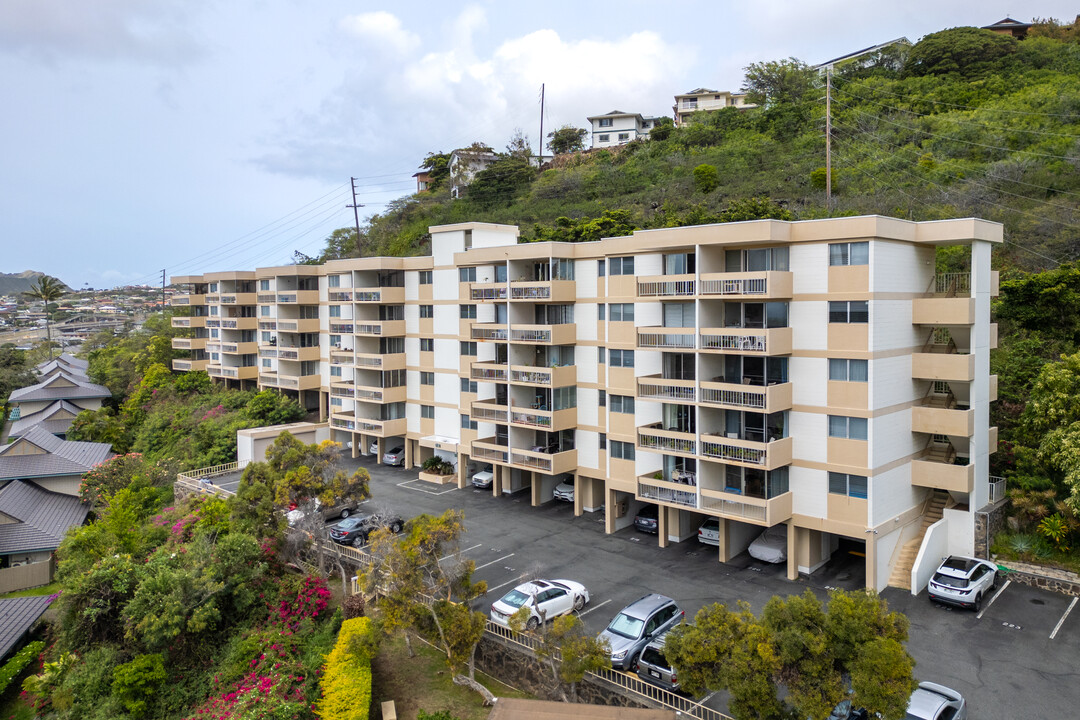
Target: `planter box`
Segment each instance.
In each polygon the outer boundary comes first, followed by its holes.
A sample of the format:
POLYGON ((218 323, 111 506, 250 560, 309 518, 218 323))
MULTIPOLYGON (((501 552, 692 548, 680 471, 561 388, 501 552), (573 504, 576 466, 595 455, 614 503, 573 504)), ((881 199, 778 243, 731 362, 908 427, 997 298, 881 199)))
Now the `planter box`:
POLYGON ((419 479, 423 481, 441 485, 448 484, 456 482, 457 478, 456 472, 446 475, 440 475, 421 471, 419 474, 419 479))

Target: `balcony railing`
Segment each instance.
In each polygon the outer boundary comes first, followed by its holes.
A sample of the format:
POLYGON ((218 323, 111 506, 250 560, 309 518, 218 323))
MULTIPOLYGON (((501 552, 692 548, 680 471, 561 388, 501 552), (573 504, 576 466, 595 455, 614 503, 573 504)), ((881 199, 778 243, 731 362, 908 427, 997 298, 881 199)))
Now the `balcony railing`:
POLYGON ((556 474, 573 470, 577 464, 577 450, 568 450, 550 453, 537 450, 528 450, 516 448, 510 448, 510 464, 520 468, 537 471, 547 474, 556 474))
POLYGON ((737 437, 726 437, 710 434, 701 434, 701 457, 740 465, 773 469, 791 463, 792 441, 790 437, 766 441, 762 440, 750 440, 737 437))
POLYGON ((1006 495, 1006 480, 1002 477, 991 476, 989 479, 989 502, 995 504, 1005 499, 1006 495))
POLYGON ((260 320, 258 324, 258 330, 268 330, 273 331, 277 329, 277 325, 276 321, 272 320, 260 320))
POLYGON ((332 290, 328 292, 328 300, 331 302, 351 302, 353 299, 353 292, 350 290, 332 290))
POLYGON ((765 386, 717 381, 702 381, 701 386, 701 396, 700 400, 702 404, 726 408, 759 410, 769 412, 790 409, 792 402, 792 383, 782 383, 765 386))
POLYGON ((506 325, 502 325, 485 323, 474 324, 471 329, 471 339, 477 341, 506 341, 508 338, 508 333, 506 325))
POLYGON ((571 323, 554 324, 514 325, 510 328, 509 341, 519 343, 532 343, 550 345, 571 344, 576 341, 576 325, 571 323))
POLYGON ((700 509, 725 517, 753 522, 761 525, 770 526, 789 520, 792 515, 792 492, 786 492, 767 499, 755 498, 733 493, 702 488, 701 493, 701 502, 700 509))
POLYGON ((505 284, 474 284, 470 286, 469 295, 470 299, 474 301, 498 301, 507 299, 507 288, 505 284))
POLYGON ((695 456, 697 452, 697 445, 696 438, 693 432, 685 432, 674 430, 663 430, 660 423, 655 423, 651 425, 642 426, 637 429, 637 446, 642 449, 667 453, 675 453, 688 456, 695 456))
POLYGON ((789 326, 782 328, 758 329, 730 328, 707 328, 701 330, 701 351, 709 351, 742 354, 746 353, 778 355, 791 353, 792 330, 789 326))
POLYGON ((639 477, 638 482, 637 497, 673 505, 694 508, 699 508, 699 497, 696 486, 639 477))
POLYGON ((492 363, 475 363, 474 361, 470 369, 470 377, 472 380, 493 382, 506 382, 507 378, 507 370, 505 365, 492 363))
POLYGON ((637 333, 637 345, 641 348, 672 349, 694 349, 696 340, 693 328, 654 328, 640 328, 637 333))
POLYGON ((655 276, 639 278, 637 282, 637 296, 642 297, 677 297, 694 296, 696 292, 696 280, 694 275, 655 276))
POLYGON ((697 399, 695 380, 665 379, 658 375, 639 377, 637 381, 637 398, 645 399, 693 403, 697 399))
POLYGON ((790 298, 792 294, 792 273, 785 271, 760 271, 740 273, 710 273, 701 275, 699 295, 709 296, 763 298, 790 298))
POLYGON ((508 422, 508 411, 505 405, 500 405, 492 401, 489 400, 485 401, 475 401, 471 404, 470 411, 471 418, 478 421, 504 423, 508 422))
POLYGON ((270 304, 275 303, 277 297, 275 293, 258 293, 257 296, 257 302, 261 304, 270 304))
POLYGON ((508 448, 495 444, 495 438, 486 438, 488 439, 473 441, 471 444, 471 455, 473 459, 485 460, 507 464, 508 458, 508 448))

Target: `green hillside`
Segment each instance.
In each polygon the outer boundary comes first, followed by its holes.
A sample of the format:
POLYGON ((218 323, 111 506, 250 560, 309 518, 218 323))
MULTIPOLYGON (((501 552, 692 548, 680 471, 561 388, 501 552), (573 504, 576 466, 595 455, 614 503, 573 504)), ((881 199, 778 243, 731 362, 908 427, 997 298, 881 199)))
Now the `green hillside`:
MULTIPOLYGON (((556 156, 555 162, 538 171, 511 153, 476 178, 465 198, 451 200, 445 179, 435 190, 401 198, 361 229, 364 254, 410 255, 425 252, 427 226, 466 221, 517 223, 524 239, 591 239, 633 229, 766 217, 806 218, 874 213, 921 220, 973 215, 1005 223, 1007 242, 996 262, 1004 268, 1042 269, 1076 257, 1080 212, 1080 44, 1075 27, 1050 22, 1037 25, 1023 42, 975 28, 958 28, 928 35, 909 50, 890 48, 835 69, 832 85, 833 207, 827 209, 824 196, 825 134, 824 77, 795 59, 757 63, 748 68, 746 85, 759 108, 741 112, 731 109, 705 114, 687 127, 654 129, 653 138, 619 148, 556 156), (718 183, 695 182, 695 167, 715 166, 718 183), (746 203, 750 198, 769 198, 772 203, 746 203)), ((323 259, 357 254, 352 230, 340 230, 328 242, 323 259)))

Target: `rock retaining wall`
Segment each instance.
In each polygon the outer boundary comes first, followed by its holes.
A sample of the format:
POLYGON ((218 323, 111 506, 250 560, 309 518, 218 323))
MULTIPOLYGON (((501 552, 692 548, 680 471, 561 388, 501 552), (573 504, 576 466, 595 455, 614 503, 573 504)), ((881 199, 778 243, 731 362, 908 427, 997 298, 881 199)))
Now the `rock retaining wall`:
POLYGON ((1014 561, 998 563, 1010 571, 1004 577, 1011 581, 1073 596, 1080 596, 1080 575, 1068 571, 1040 566, 1014 561))

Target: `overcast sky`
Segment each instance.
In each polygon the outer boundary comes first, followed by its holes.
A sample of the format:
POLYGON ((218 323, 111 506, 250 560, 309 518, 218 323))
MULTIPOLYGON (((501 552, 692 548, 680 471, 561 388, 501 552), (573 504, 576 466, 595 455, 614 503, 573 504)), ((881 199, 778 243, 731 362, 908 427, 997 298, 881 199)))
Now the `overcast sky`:
POLYGON ((1078 7, 1063 0, 1036 3, 822 0, 564 2, 401 2, 266 0, 0 0, 0 272, 44 271, 76 287, 155 282, 154 273, 182 274, 287 263, 294 249, 316 254, 330 230, 352 224, 348 177, 357 176, 365 215, 416 188, 411 176, 428 151, 448 151, 479 139, 501 150, 518 127, 537 145, 540 84, 546 83, 545 132, 566 122, 585 127, 585 117, 614 109, 669 116, 674 94, 698 87, 738 90, 749 62, 793 56, 812 64, 902 35, 912 40, 949 26, 989 24, 1009 15, 1028 22, 1033 15, 1072 19, 1078 7))

